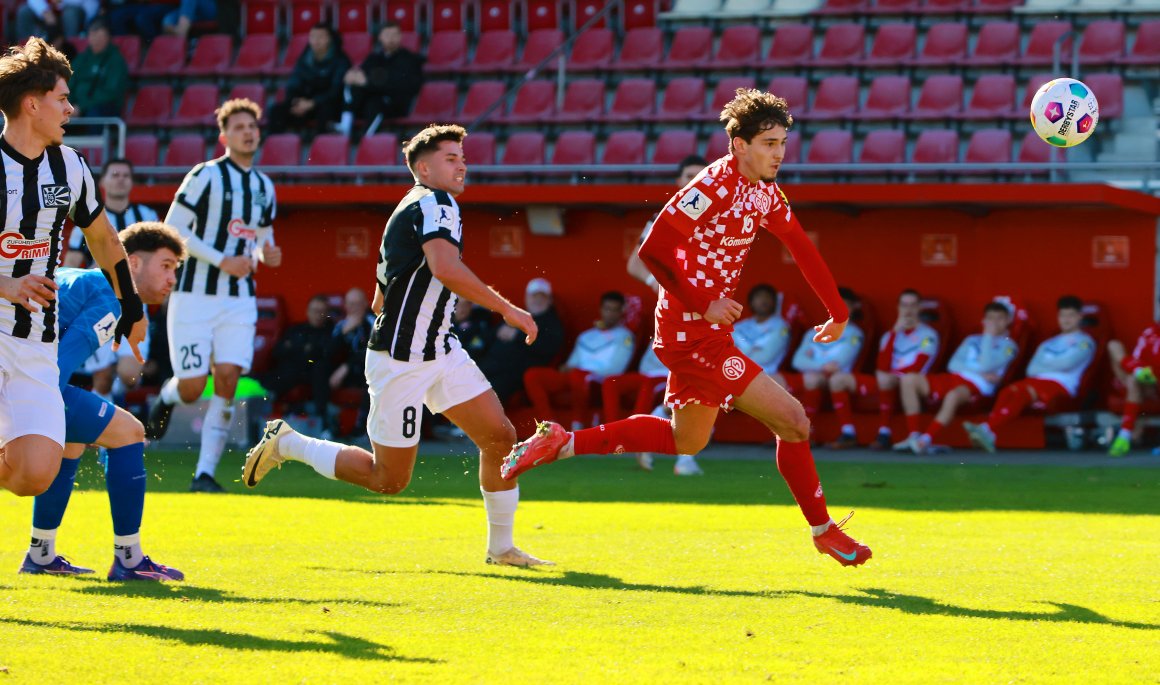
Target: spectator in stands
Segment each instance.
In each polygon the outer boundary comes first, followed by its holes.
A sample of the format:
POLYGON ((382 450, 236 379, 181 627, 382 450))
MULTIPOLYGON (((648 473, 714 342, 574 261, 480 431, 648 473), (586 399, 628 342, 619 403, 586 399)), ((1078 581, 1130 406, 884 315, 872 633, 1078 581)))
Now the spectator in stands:
POLYGON ((404 116, 409 112, 411 103, 422 85, 422 57, 402 46, 403 32, 398 24, 389 21, 379 31, 377 48, 359 65, 348 70, 344 77, 343 109, 338 131, 350 137, 356 118, 369 122, 368 135, 374 133, 382 120, 404 116))
POLYGON ((73 73, 69 83, 70 94, 69 98, 74 107, 73 117, 117 117, 121 115, 129 85, 129 69, 120 49, 112 43, 108 24, 98 17, 89 27, 87 48, 71 62, 73 73))
POLYGON ((477 364, 481 362, 493 338, 494 334, 490 312, 480 307, 475 306, 471 301, 461 298, 457 302, 452 317, 453 329, 463 347, 477 364))
POLYGON ((262 380, 262 385, 271 392, 275 400, 280 400, 293 390, 301 386, 307 386, 309 390, 309 400, 305 402, 305 412, 318 418, 321 426, 326 426, 329 395, 330 366, 328 361, 333 329, 329 324, 327 297, 317 294, 308 303, 305 323, 296 324, 287 329, 272 351, 270 370, 262 380))
POLYGON ((183 38, 187 37, 191 26, 197 22, 215 21, 217 17, 218 6, 218 0, 180 0, 178 8, 165 15, 163 22, 163 27, 166 33, 176 35, 183 38))
MULTIPOLYGON (((104 198, 106 212, 111 224, 119 232, 136 222, 145 221, 158 221, 158 215, 154 210, 143 204, 132 203, 130 199, 134 184, 133 165, 127 160, 117 158, 107 162, 102 172, 99 184, 104 198)), ((93 258, 89 251, 82 232, 74 228, 69 235, 69 249, 64 258, 64 267, 92 268, 93 258)))
POLYGON ((513 394, 524 387, 523 378, 526 371, 531 368, 548 366, 555 363, 562 351, 565 335, 563 325, 554 307, 550 282, 543 278, 534 278, 526 285, 525 308, 533 317, 539 332, 537 339, 531 346, 525 345, 523 332, 505 323, 498 326, 491 344, 478 365, 502 402, 506 403, 513 394))
POLYGON ((1094 358, 1096 343, 1081 327, 1083 303, 1078 297, 1069 295, 1060 298, 1057 305, 1060 333, 1039 345, 1028 367, 1026 378, 1009 385, 1001 391, 986 422, 979 424, 964 422, 963 426, 974 445, 990 452, 995 452, 996 431, 1019 416, 1028 405, 1048 406, 1057 399, 1076 396, 1083 375, 1094 358))
POLYGON ((16 16, 16 29, 19 42, 30 36, 46 37, 58 31, 66 38, 73 38, 83 33, 88 22, 95 18, 100 9, 100 0, 28 0, 18 8, 16 16))
POLYGON ((921 297, 916 290, 906 289, 901 292, 898 301, 898 317, 893 328, 881 337, 875 376, 855 373, 836 373, 829 378, 832 403, 841 425, 841 433, 837 441, 830 445, 836 450, 857 446, 850 395, 855 389, 863 394, 877 393, 878 397, 880 421, 877 437, 871 449, 891 449, 892 443, 891 419, 894 410, 895 394, 902 376, 909 373, 927 373, 937 355, 940 341, 936 331, 919 320, 921 297))
POLYGON ((788 350, 789 336, 789 326, 778 313, 778 293, 771 285, 763 283, 753 287, 748 294, 748 303, 753 315, 734 323, 733 338, 739 350, 761 366, 767 375, 773 377, 783 387, 787 384, 779 371, 788 350))
POLYGON ((356 435, 365 432, 366 418, 369 412, 369 394, 365 377, 365 358, 368 342, 373 329, 374 317, 370 312, 367 294, 359 288, 351 288, 345 295, 343 300, 344 318, 335 325, 331 336, 329 357, 331 365, 329 376, 329 387, 332 392, 345 388, 355 388, 361 391, 359 411, 355 427, 356 435))
POLYGON ((172 10, 172 5, 149 2, 136 2, 128 0, 111 0, 107 5, 107 18, 112 34, 117 36, 132 35, 138 36, 145 41, 150 41, 160 34, 162 21, 172 10))
POLYGON ((592 426, 593 415, 590 402, 591 393, 606 377, 625 373, 632 358, 634 347, 634 335, 623 323, 625 299, 622 293, 611 291, 601 295, 600 318, 594 327, 578 335, 573 351, 565 363, 557 369, 541 367, 529 369, 524 376, 524 385, 539 419, 555 417, 550 400, 552 393, 570 391, 571 421, 560 421, 577 429, 592 426))
POLYGON ((908 426, 908 437, 894 446, 895 451, 911 451, 917 455, 946 450, 932 444, 940 431, 951 421, 960 407, 981 397, 991 397, 1018 353, 1018 345, 1008 336, 1012 313, 1006 304, 996 301, 985 304, 982 323, 983 333, 969 336, 961 343, 948 364, 948 372, 931 374, 911 373, 902 376, 900 383, 900 395, 908 426), (920 427, 922 405, 925 400, 941 404, 935 419, 922 431, 920 427))
MULTIPOLYGON (((639 248, 643 243, 652 224, 651 220, 645 227, 637 243, 637 248, 632 251, 629 257, 627 267, 629 274, 647 285, 655 292, 659 289, 655 279, 641 260, 637 254, 639 248)), ((707 161, 698 155, 691 155, 682 160, 677 168, 676 186, 681 189, 687 184, 708 165, 707 161)))
POLYGON ((317 131, 323 131, 337 120, 342 104, 343 77, 351 65, 349 59, 342 50, 331 27, 324 23, 318 23, 308 33, 308 46, 297 60, 287 85, 285 101, 277 103, 271 110, 270 123, 272 132, 279 133, 292 128, 303 128, 312 123, 317 131))
POLYGON ((1136 422, 1143 400, 1157 397, 1157 381, 1156 372, 1160 370, 1160 324, 1153 323, 1141 333, 1131 354, 1127 354, 1124 344, 1117 340, 1109 341, 1107 348, 1116 383, 1124 389, 1126 395, 1121 426, 1109 449, 1109 455, 1115 457, 1125 456, 1130 450, 1132 442, 1136 439, 1136 422))
POLYGON ((852 316, 840 339, 831 343, 814 342, 815 331, 811 328, 805 332, 792 360, 792 368, 802 374, 802 388, 800 392, 803 407, 812 424, 821 407, 824 389, 828 386, 830 378, 837 374, 852 374, 865 339, 865 334, 858 324, 861 319, 860 299, 849 287, 840 287, 839 292, 852 316))
MULTIPOLYGON (((630 414, 624 411, 626 398, 632 405, 632 415, 653 413, 658 407, 660 398, 666 385, 669 372, 653 351, 650 343, 639 363, 637 371, 611 375, 604 379, 601 385, 603 416, 604 421, 609 422, 627 418, 630 414)), ((652 455, 648 453, 640 453, 637 457, 638 464, 645 470, 652 471, 652 455)))

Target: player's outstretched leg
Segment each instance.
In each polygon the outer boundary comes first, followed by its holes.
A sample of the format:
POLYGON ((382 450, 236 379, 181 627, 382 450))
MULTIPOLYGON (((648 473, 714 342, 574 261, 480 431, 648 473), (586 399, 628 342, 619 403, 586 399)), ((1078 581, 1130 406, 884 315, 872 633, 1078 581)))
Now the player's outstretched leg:
POLYGON ((74 575, 94 573, 93 570, 71 564, 65 557, 57 554, 55 547, 56 536, 72 493, 79 462, 77 457, 62 459, 60 470, 49 488, 34 499, 31 544, 20 568, 19 573, 32 574, 74 575))
MULTIPOLYGON (((105 465, 105 473, 114 533, 114 560, 107 577, 110 581, 142 580, 155 581, 181 581, 186 578, 181 571, 154 561, 142 552, 140 531, 143 515, 147 478, 144 462, 144 442, 136 441, 129 444, 108 449, 105 465)), ((131 420, 135 430, 143 432, 142 426, 122 409, 118 409, 118 420, 123 414, 131 420)))
POLYGON ((571 433, 565 430, 560 424, 552 422, 540 422, 535 433, 529 438, 515 445, 504 461, 501 473, 504 479, 509 480, 534 467, 579 454, 620 454, 626 452, 646 452, 674 455, 678 454, 675 443, 672 423, 666 419, 647 415, 635 415, 626 419, 571 433))

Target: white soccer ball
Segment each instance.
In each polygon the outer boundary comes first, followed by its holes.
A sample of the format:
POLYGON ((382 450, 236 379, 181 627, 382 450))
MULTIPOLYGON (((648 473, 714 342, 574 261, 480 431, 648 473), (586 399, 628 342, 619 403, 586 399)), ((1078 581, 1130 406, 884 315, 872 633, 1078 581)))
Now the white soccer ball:
POLYGON ((1036 93, 1031 103, 1030 116, 1032 126, 1041 139, 1054 146, 1064 148, 1072 147, 1085 141, 1095 129, 1099 119, 1099 108, 1097 99, 1089 87, 1080 81, 1070 78, 1059 78, 1044 84, 1036 93))

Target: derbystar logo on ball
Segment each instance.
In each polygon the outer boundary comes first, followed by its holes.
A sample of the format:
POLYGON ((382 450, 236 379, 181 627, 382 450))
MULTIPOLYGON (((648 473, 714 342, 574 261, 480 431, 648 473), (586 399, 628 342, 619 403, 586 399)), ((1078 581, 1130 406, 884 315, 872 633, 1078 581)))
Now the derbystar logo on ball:
POLYGON ((0 235, 0 257, 7 259, 31 259, 48 258, 51 247, 51 238, 27 239, 19 232, 6 232, 0 235))

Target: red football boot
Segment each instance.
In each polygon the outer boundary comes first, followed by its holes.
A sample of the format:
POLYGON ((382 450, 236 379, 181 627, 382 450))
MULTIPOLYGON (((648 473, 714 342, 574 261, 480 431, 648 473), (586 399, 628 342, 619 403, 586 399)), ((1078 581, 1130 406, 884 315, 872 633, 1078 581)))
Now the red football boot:
POLYGON ((515 445, 501 466, 501 477, 506 480, 513 479, 531 468, 556 461, 562 448, 570 441, 572 435, 559 424, 554 422, 539 422, 535 433, 529 438, 515 445))
POLYGON ((852 512, 839 522, 830 526, 824 533, 813 537, 814 544, 819 553, 828 554, 844 566, 857 566, 866 562, 872 555, 870 548, 858 542, 845 533, 842 528, 852 516, 852 512))

